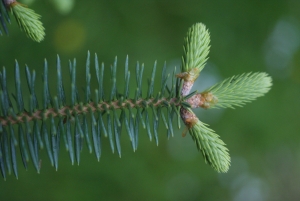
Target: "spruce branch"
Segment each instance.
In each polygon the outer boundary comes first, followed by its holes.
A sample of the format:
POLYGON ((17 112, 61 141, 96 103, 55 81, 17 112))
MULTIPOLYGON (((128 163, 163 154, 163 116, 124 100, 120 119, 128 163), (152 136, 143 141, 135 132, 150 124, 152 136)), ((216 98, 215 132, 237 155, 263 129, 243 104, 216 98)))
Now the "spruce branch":
POLYGON ((136 76, 136 82, 135 93, 133 97, 129 97, 130 74, 127 57, 125 63, 125 80, 123 94, 118 93, 122 91, 116 86, 122 86, 117 79, 117 57, 110 69, 111 81, 112 85, 109 94, 105 94, 103 85, 105 68, 103 62, 100 66, 96 54, 94 64, 95 74, 91 72, 92 62, 88 51, 85 70, 85 83, 83 97, 76 83, 76 60, 68 62, 71 81, 68 85, 64 85, 60 58, 57 55, 56 70, 57 74, 56 93, 52 94, 49 89, 48 64, 45 59, 44 70, 41 82, 43 87, 43 99, 41 104, 37 97, 35 90, 37 74, 26 65, 25 72, 29 95, 25 97, 23 93, 20 68, 16 60, 15 65, 15 92, 11 97, 7 87, 8 81, 5 66, 0 73, 0 169, 4 178, 6 178, 6 172, 12 172, 18 177, 16 161, 16 150, 19 145, 23 165, 27 170, 29 158, 31 159, 37 172, 40 172, 39 160, 39 151, 44 148, 52 165, 57 169, 60 144, 63 143, 70 156, 71 163, 80 163, 80 155, 85 143, 89 152, 94 152, 97 160, 100 160, 101 152, 101 143, 104 137, 108 138, 112 152, 116 152, 121 156, 121 141, 122 126, 127 131, 132 148, 135 152, 138 146, 140 125, 145 129, 150 140, 154 132, 155 143, 158 144, 158 126, 162 118, 167 131, 167 137, 173 136, 173 118, 179 115, 179 110, 185 99, 179 93, 180 82, 176 81, 174 70, 172 87, 168 88, 166 84, 171 75, 166 75, 166 63, 163 68, 160 91, 155 95, 154 90, 157 64, 155 61, 148 87, 148 93, 142 96, 143 70, 145 65, 137 63, 135 72, 136 76), (96 89, 91 89, 91 79, 94 74, 98 83, 96 89), (66 97, 65 86, 70 90, 70 97, 66 97), (18 138, 14 135, 16 127, 18 138), (23 104, 28 100, 29 106, 23 104))
POLYGON ((233 108, 236 106, 240 107, 247 103, 252 101, 259 97, 260 97, 267 93, 270 89, 272 85, 272 78, 265 73, 261 73, 257 72, 258 73, 245 73, 240 75, 236 75, 226 79, 222 82, 218 83, 199 94, 203 99, 203 103, 202 101, 201 107, 206 108, 233 108))
POLYGON ((104 93, 104 72, 106 68, 103 63, 99 64, 97 54, 92 62, 88 51, 85 69, 85 82, 83 93, 77 87, 76 60, 69 61, 70 84, 64 83, 60 58, 57 55, 56 70, 57 74, 56 93, 50 92, 47 60, 44 61, 44 70, 41 81, 36 80, 36 73, 26 66, 25 70, 28 92, 24 93, 21 80, 21 74, 18 62, 15 62, 15 94, 8 90, 11 79, 7 79, 5 67, 0 72, 0 170, 2 175, 5 179, 7 174, 12 172, 18 178, 17 149, 19 149, 23 165, 27 170, 29 159, 33 162, 35 169, 40 173, 39 152, 44 148, 53 167, 58 168, 58 158, 62 143, 68 152, 71 163, 80 163, 80 158, 85 144, 90 153, 94 152, 98 162, 101 156, 101 148, 104 136, 108 139, 112 152, 116 151, 121 158, 121 145, 120 141, 122 130, 126 131, 133 150, 137 150, 139 139, 139 132, 141 128, 145 129, 150 141, 154 138, 158 145, 158 129, 161 124, 166 128, 168 138, 174 135, 173 124, 173 118, 177 119, 178 128, 180 128, 180 116, 198 149, 203 155, 206 162, 219 172, 227 172, 230 165, 230 157, 225 144, 216 133, 199 120, 191 109, 201 107, 205 108, 241 106, 267 93, 271 89, 272 79, 265 73, 249 73, 231 77, 213 86, 201 93, 196 92, 190 92, 196 78, 204 67, 209 50, 209 34, 203 24, 197 23, 189 29, 184 46, 184 55, 182 60, 181 73, 176 75, 176 68, 171 75, 166 73, 166 62, 162 69, 159 91, 154 93, 154 85, 156 78, 157 63, 155 61, 151 75, 147 83, 148 87, 147 94, 143 92, 143 79, 144 65, 137 62, 135 70, 135 80, 134 95, 130 97, 132 75, 129 69, 129 60, 127 56, 125 64, 123 91, 119 88, 120 84, 117 78, 117 57, 110 68, 110 75, 111 85, 109 93, 104 93), (35 88, 38 83, 42 83, 43 90, 42 101, 37 98, 35 88), (91 84, 92 79, 96 79, 97 83, 96 89, 92 89, 91 84), (166 85, 171 78, 171 87, 166 85), (91 66, 94 66, 94 72, 91 74, 91 66), (65 95, 68 89, 71 96, 65 95))
POLYGON ((207 125, 198 120, 190 129, 189 131, 192 137, 192 138, 195 142, 198 149, 202 154, 205 160, 205 162, 212 166, 216 171, 221 172, 227 172, 229 168, 230 164, 230 157, 228 151, 228 150, 225 146, 225 144, 214 131, 207 127, 207 125))
MULTIPOLYGON (((192 108, 196 108, 201 100, 198 96, 198 94, 192 95, 195 93, 188 94, 193 86, 194 82, 198 77, 201 70, 203 69, 206 62, 209 51, 210 45, 209 47, 210 38, 209 33, 206 28, 202 23, 197 23, 190 28, 187 33, 184 43, 184 55, 182 58, 181 73, 176 76, 180 78, 184 81, 182 86, 181 94, 187 98, 187 102, 192 108)), ((230 164, 230 158, 228 150, 225 146, 225 144, 214 131, 210 129, 196 117, 192 110, 188 108, 182 107, 180 111, 180 115, 183 121, 187 127, 192 138, 195 142, 198 149, 202 154, 205 160, 205 162, 212 166, 216 171, 221 172, 227 172, 229 168, 230 164)))
POLYGON ((204 67, 208 58, 208 55, 210 47, 209 42, 210 44, 210 35, 204 24, 200 23, 196 23, 188 30, 187 35, 184 40, 183 52, 181 68, 181 73, 177 75, 179 77, 187 81, 195 81, 204 67))
POLYGON ((271 79, 266 73, 249 73, 236 76, 226 79, 222 82, 215 85, 201 93, 192 94, 188 95, 191 89, 200 72, 204 67, 209 51, 209 34, 204 25, 200 23, 197 23, 188 30, 183 49, 184 49, 184 55, 182 58, 181 73, 176 76, 183 80, 181 94, 186 97, 186 103, 181 106, 180 115, 183 121, 196 144, 199 151, 201 151, 206 162, 219 172, 227 172, 230 165, 230 157, 228 151, 224 143, 214 131, 210 129, 196 117, 196 116, 190 108, 202 107, 203 108, 222 107, 228 107, 241 106, 248 102, 254 100, 258 97, 262 96, 269 91, 272 84, 271 79), (189 108, 185 108, 184 105, 189 105, 189 108))
POLYGON ((20 28, 25 31, 26 35, 32 39, 37 42, 41 42, 44 38, 45 34, 45 28, 44 28, 42 23, 40 20, 41 16, 33 11, 35 10, 30 9, 23 5, 17 2, 14 3, 9 5, 9 7, 11 11, 14 15, 17 21, 20 28))
POLYGON ((9 21, 9 17, 7 14, 6 9, 10 11, 14 15, 17 22, 19 26, 26 34, 29 37, 33 40, 37 42, 41 42, 44 38, 45 34, 45 28, 44 28, 42 23, 40 20, 41 16, 38 14, 33 10, 28 8, 24 5, 19 3, 15 0, 1 0, 0 20, 2 25, 2 27, 5 31, 7 34, 8 32, 5 21, 4 22, 3 15, 4 15, 6 19, 6 21, 11 22, 9 21))
MULTIPOLYGON (((196 116, 190 108, 186 108, 182 107, 180 113, 182 119, 187 127, 190 134, 196 145, 198 150, 202 153, 206 163, 207 163, 217 171, 220 172, 227 172, 229 168, 230 164, 230 158, 228 150, 225 146, 225 144, 214 131, 208 128, 206 124, 202 123, 196 116)), ((185 136, 185 133, 182 134, 185 136)))

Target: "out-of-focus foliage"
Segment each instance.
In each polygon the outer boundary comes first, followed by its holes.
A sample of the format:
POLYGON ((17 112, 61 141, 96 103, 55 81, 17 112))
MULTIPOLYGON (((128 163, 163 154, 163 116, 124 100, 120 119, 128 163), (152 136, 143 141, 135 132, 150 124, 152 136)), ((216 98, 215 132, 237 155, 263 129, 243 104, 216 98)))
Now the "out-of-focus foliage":
MULTIPOLYGON (((193 88, 202 91, 216 81, 220 81, 227 77, 245 72, 265 71, 273 77, 273 86, 268 95, 241 109, 204 111, 200 109, 197 115, 201 121, 209 123, 228 145, 232 159, 230 170, 225 174, 218 174, 203 162, 201 154, 196 150, 191 137, 181 138, 181 131, 176 132, 174 138, 166 139, 164 129, 160 131, 160 145, 156 147, 155 142, 149 143, 146 131, 140 133, 139 149, 134 154, 125 136, 122 139, 122 159, 110 151, 108 140, 104 140, 102 157, 99 163, 84 149, 82 154, 84 161, 78 166, 71 166, 69 161, 60 160, 60 166, 57 172, 47 161, 41 161, 42 171, 38 175, 31 166, 27 173, 23 168, 19 169, 19 182, 12 176, 6 181, 0 182, 1 193, 0 200, 124 200, 271 200, 299 200, 300 196, 300 141, 299 137, 300 91, 300 2, 291 0, 263 1, 177 1, 111 1, 92 0, 88 1, 75 1, 73 9, 66 15, 61 15, 50 1, 36 1, 29 6, 42 16, 47 36, 42 44, 34 43, 18 30, 17 23, 8 24, 9 36, 0 36, 0 65, 13 68, 15 58, 25 70, 25 63, 34 68, 39 75, 42 71, 43 59, 48 58, 49 68, 54 67, 56 54, 60 54, 64 71, 68 72, 67 59, 77 58, 78 68, 78 76, 85 61, 86 51, 97 52, 99 59, 110 67, 116 54, 120 62, 128 55, 130 67, 134 69, 136 59, 145 64, 145 73, 150 74, 154 60, 158 60, 158 66, 162 66, 165 59, 171 70, 175 64, 179 68, 183 41, 187 28, 196 22, 202 21, 209 29, 211 40, 210 58, 193 88)), ((62 150, 60 158, 68 159, 68 154, 62 150)), ((13 89, 14 83, 8 81, 9 87, 13 89)), ((37 86, 37 95, 42 86, 37 86)))

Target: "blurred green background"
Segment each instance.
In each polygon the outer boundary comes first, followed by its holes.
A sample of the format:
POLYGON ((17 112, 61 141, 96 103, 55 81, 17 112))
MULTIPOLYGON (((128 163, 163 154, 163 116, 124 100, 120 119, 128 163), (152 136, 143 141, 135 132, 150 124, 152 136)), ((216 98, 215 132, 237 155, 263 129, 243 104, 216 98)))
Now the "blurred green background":
MULTIPOLYGON (((89 153, 85 146, 82 154, 80 166, 71 165, 68 154, 61 145, 58 172, 50 164, 44 149, 41 153, 42 165, 41 173, 37 174, 31 162, 26 172, 18 160, 19 180, 12 175, 0 183, 0 200, 155 200, 229 200, 240 201, 287 200, 300 200, 300 126, 299 122, 300 106, 300 0, 270 0, 260 1, 240 0, 218 1, 167 1, 159 0, 147 1, 57 0, 48 1, 20 0, 41 15, 46 31, 46 39, 40 43, 33 42, 20 32, 14 18, 9 26, 9 36, 0 36, 0 65, 7 68, 9 89, 14 90, 13 71, 15 58, 24 69, 25 64, 37 71, 37 79, 40 83, 44 58, 48 59, 51 79, 53 79, 52 94, 55 89, 55 64, 56 54, 60 55, 65 73, 64 79, 68 80, 68 60, 76 57, 78 64, 78 88, 84 83, 82 78, 86 54, 89 49, 92 55, 97 52, 99 59, 109 67, 117 54, 120 77, 123 79, 123 64, 128 54, 132 73, 137 60, 145 64, 145 77, 149 77, 154 61, 158 60, 158 73, 166 60, 170 73, 175 66, 179 67, 182 53, 183 38, 191 24, 202 21, 208 28, 211 34, 211 50, 208 62, 193 89, 201 90, 227 77, 245 72, 265 71, 272 76, 274 85, 267 95, 242 108, 221 110, 196 110, 199 118, 217 132, 228 146, 232 159, 231 167, 228 173, 220 174, 216 172, 205 163, 189 135, 184 138, 180 135, 185 128, 177 129, 174 137, 167 140, 165 129, 159 130, 159 146, 149 141, 146 133, 141 129, 139 146, 137 152, 133 152, 126 133, 122 137, 122 159, 111 153, 108 140, 104 139, 101 159, 98 163, 94 155, 89 153)), ((104 86, 110 90, 110 83, 104 86)))

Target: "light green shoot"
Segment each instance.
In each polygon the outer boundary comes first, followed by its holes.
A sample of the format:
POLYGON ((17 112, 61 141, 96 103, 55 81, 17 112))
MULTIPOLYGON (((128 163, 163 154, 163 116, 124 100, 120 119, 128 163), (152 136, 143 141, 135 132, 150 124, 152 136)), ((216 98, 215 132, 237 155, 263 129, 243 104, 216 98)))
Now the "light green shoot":
POLYGON ((35 11, 24 6, 18 3, 13 3, 13 4, 9 6, 16 19, 21 29, 25 30, 26 35, 32 39, 37 42, 41 42, 44 38, 45 34, 45 28, 44 28, 42 23, 40 20, 41 16, 39 14, 35 13, 35 11))
POLYGON ((184 52, 182 58, 181 72, 184 73, 189 73, 192 78, 188 79, 194 81, 199 76, 200 72, 204 67, 208 58, 207 56, 209 52, 210 47, 209 42, 210 44, 210 36, 208 30, 207 30, 205 25, 201 23, 197 23, 190 27, 184 40, 184 44, 183 48, 184 52))
POLYGON ((228 150, 225 146, 225 144, 213 130, 207 127, 208 126, 199 120, 193 125, 193 127, 189 129, 189 133, 191 134, 192 138, 195 142, 198 149, 202 154, 204 158, 206 163, 207 163, 217 171, 220 172, 227 172, 229 168, 230 164, 230 157, 228 151, 228 150))
POLYGON ((245 73, 240 75, 236 75, 226 79, 222 82, 218 83, 201 93, 202 96, 205 96, 210 93, 213 97, 212 101, 207 101, 208 106, 207 104, 206 108, 233 108, 238 106, 240 107, 247 103, 252 101, 257 98, 262 96, 269 91, 272 85, 272 78, 265 73, 256 72, 258 73, 245 73))

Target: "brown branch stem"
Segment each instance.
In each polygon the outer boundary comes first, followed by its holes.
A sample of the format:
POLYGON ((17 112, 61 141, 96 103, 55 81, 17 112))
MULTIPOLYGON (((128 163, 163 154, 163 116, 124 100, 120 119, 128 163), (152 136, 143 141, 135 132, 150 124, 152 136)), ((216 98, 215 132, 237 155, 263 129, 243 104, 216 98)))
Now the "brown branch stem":
POLYGON ((69 115, 81 114, 91 112, 99 111, 101 112, 109 109, 114 110, 131 107, 132 108, 144 108, 144 104, 150 105, 156 107, 160 106, 164 107, 167 106, 163 103, 166 101, 170 104, 175 104, 175 106, 180 106, 180 100, 176 98, 168 99, 164 98, 160 99, 155 102, 154 98, 150 99, 140 99, 136 101, 132 99, 124 100, 121 104, 119 100, 109 102, 101 102, 96 104, 95 102, 90 102, 86 104, 79 103, 74 105, 73 107, 69 106, 65 106, 57 110, 53 108, 51 108, 44 110, 37 110, 31 113, 25 111, 19 114, 15 117, 11 115, 4 117, 0 116, 0 125, 4 126, 22 123, 26 121, 29 122, 35 120, 39 120, 46 119, 50 117, 55 117, 59 116, 66 117, 69 115))

